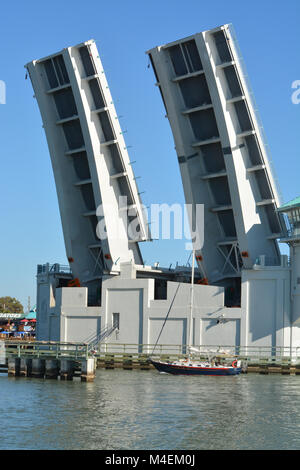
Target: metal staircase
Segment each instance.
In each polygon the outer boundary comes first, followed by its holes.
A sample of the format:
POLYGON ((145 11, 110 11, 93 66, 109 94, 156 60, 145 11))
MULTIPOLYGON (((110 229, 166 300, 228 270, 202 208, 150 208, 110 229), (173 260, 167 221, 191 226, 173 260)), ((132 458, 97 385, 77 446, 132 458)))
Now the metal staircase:
POLYGON ((88 352, 91 352, 96 349, 101 342, 105 339, 109 337, 114 331, 118 329, 116 325, 106 325, 97 335, 93 334, 88 337, 84 342, 88 345, 88 352))

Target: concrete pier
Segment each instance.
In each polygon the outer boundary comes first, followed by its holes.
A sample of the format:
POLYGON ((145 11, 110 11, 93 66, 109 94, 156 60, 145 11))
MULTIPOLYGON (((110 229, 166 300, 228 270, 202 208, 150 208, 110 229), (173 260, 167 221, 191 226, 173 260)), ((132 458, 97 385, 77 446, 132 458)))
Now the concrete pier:
POLYGON ((8 375, 11 376, 19 376, 20 374, 20 358, 19 358, 12 357, 8 359, 8 375))
POLYGON ((45 363, 45 378, 48 379, 57 379, 57 378, 59 374, 59 362, 58 360, 54 360, 50 359, 52 360, 46 360, 45 363))
POLYGON ((90 382, 94 381, 96 368, 96 359, 94 358, 90 358, 81 361, 81 381, 86 382, 90 382))
POLYGON ((32 372, 32 359, 28 358, 21 358, 20 361, 20 376, 26 377, 30 377, 32 372))
POLYGON ((33 358, 35 359, 32 359, 32 370, 31 375, 36 378, 44 378, 45 374, 45 360, 37 358, 33 358))
POLYGON ((74 363, 72 360, 68 359, 61 359, 60 364, 60 376, 61 380, 72 380, 74 375, 74 363))

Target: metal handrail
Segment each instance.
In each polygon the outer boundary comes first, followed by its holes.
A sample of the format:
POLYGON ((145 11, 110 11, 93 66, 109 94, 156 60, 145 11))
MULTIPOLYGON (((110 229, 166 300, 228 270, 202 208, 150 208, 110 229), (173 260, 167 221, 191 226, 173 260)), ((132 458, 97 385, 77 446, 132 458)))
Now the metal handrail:
MULTIPOLYGON (((48 341, 16 341, 8 340, 3 342, 5 346, 5 351, 8 355, 36 357, 45 357, 68 358, 80 359, 89 357, 93 355, 100 357, 106 354, 122 354, 151 356, 154 344, 118 343, 101 342, 104 338, 109 336, 117 327, 112 326, 106 328, 95 338, 94 342, 87 343, 71 342, 73 343, 48 341)), ((255 361, 276 363, 278 361, 284 362, 293 361, 300 361, 300 347, 243 346, 225 345, 196 345, 193 347, 199 351, 192 353, 197 357, 210 356, 214 355, 226 357, 241 357, 247 359, 250 363, 255 361)), ((173 356, 186 356, 189 348, 185 345, 163 344, 157 344, 154 356, 160 356, 164 355, 173 356)))
POLYGON ((104 339, 109 337, 117 328, 117 326, 113 325, 108 326, 108 325, 101 330, 99 334, 95 335, 92 337, 87 341, 88 345, 88 349, 90 352, 95 350, 104 339))
MULTIPOLYGON (((248 358, 252 361, 259 360, 269 360, 273 362, 277 360, 300 359, 300 347, 282 347, 256 346, 210 345, 195 345, 194 348, 198 349, 198 355, 203 355, 234 356, 238 356, 248 358)), ((119 353, 138 354, 142 353, 147 355, 151 354, 154 344, 103 343, 99 345, 99 354, 119 353)), ((156 347, 156 351, 155 356, 164 355, 186 355, 188 347, 184 345, 164 344, 158 344, 156 347)))
POLYGON ((12 355, 19 357, 25 356, 34 357, 48 357, 82 359, 90 356, 88 345, 89 344, 79 343, 53 342, 49 341, 32 342, 20 341, 15 342, 10 340, 8 341, 4 341, 5 347, 5 354, 12 355))

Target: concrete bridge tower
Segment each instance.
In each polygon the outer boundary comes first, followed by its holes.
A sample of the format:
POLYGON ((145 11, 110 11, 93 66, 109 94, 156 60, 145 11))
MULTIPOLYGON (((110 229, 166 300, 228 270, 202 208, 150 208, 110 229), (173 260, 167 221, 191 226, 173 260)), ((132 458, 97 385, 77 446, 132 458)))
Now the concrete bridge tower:
POLYGON ((137 264, 143 264, 138 242, 148 240, 148 227, 121 129, 95 41, 91 40, 73 47, 69 47, 47 57, 28 63, 26 67, 29 73, 39 107, 48 144, 54 173, 67 256, 71 267, 74 278, 78 278, 78 284, 89 287, 89 291, 94 292, 99 288, 99 280, 103 275, 119 271, 120 263, 132 261, 137 264), (102 229, 102 237, 97 236, 95 228, 102 229))
POLYGON ((277 241, 284 228, 280 214, 276 211, 280 198, 264 138, 233 30, 229 24, 200 33, 148 50, 156 78, 156 84, 161 94, 173 134, 187 204, 205 204, 204 247, 196 252, 196 258, 203 275, 210 282, 232 285, 239 282, 242 269, 251 269, 259 256, 264 255, 273 264, 280 263, 280 254, 277 241))

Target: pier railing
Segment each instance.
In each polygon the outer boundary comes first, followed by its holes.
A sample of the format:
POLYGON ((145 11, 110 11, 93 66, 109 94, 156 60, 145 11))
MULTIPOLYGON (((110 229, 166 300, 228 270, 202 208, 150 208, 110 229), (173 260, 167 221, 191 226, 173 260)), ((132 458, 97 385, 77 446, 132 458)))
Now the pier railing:
POLYGON ((49 358, 56 359, 67 358, 76 360, 82 359, 86 359, 91 356, 89 349, 89 345, 85 343, 50 342, 42 341, 41 342, 35 341, 17 341, 9 340, 4 342, 4 354, 7 356, 11 356, 33 358, 49 358))
MULTIPOLYGON (((55 359, 66 358, 77 360, 90 357, 95 357, 102 359, 111 355, 118 357, 124 356, 141 357, 145 359, 148 357, 176 359, 177 358, 186 357, 188 353, 188 347, 183 345, 159 344, 155 346, 154 344, 122 344, 118 342, 101 342, 93 349, 89 343, 40 341, 18 341, 8 340, 1 343, 4 347, 1 351, 7 356, 25 357, 32 358, 51 358, 55 359)), ((205 345, 201 346, 194 346, 191 352, 195 359, 200 359, 217 356, 225 359, 234 357, 246 360, 249 364, 264 363, 271 364, 300 363, 300 347, 291 348, 287 347, 247 346, 226 346, 205 345)))
MULTIPOLYGON (((300 362, 300 347, 296 347, 292 348, 288 347, 249 346, 235 346, 229 345, 227 346, 205 345, 193 347, 191 353, 197 359, 216 356, 225 358, 228 357, 237 357, 246 360, 250 363, 264 362, 271 363, 300 362)), ((96 354, 99 358, 111 354, 120 354, 137 355, 139 354, 152 356, 158 358, 158 357, 167 356, 171 359, 178 357, 185 357, 188 353, 188 347, 181 345, 159 344, 155 346, 154 344, 132 344, 108 343, 100 343, 96 354)))

